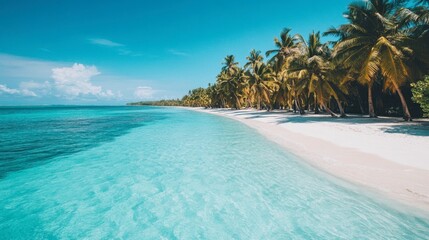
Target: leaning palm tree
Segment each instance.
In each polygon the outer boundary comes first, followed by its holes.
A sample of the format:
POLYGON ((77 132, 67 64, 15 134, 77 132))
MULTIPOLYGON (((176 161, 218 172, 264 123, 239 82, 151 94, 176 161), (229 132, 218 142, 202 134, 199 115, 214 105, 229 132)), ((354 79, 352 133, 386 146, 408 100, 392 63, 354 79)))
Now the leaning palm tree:
POLYGON ((331 29, 325 34, 333 34, 339 36, 340 40, 336 43, 333 54, 337 62, 340 62, 350 69, 350 73, 358 73, 358 79, 357 80, 368 87, 368 95, 369 113, 370 117, 376 117, 372 99, 372 87, 377 77, 380 73, 385 79, 385 83, 387 87, 392 89, 399 95, 402 105, 405 121, 411 120, 410 112, 400 87, 405 84, 409 74, 409 70, 405 62, 405 58, 404 51, 408 51, 401 44, 400 40, 403 35, 394 17, 395 11, 404 5, 404 1, 382 0, 370 0, 363 2, 350 4, 348 11, 345 15, 349 22, 336 29, 331 29))
POLYGON ((345 117, 347 116, 343 107, 342 100, 346 99, 346 95, 353 93, 358 90, 352 87, 350 83, 350 78, 347 73, 349 72, 345 69, 343 65, 335 64, 331 60, 328 67, 329 69, 326 76, 333 90, 332 95, 338 106, 340 113, 340 117, 345 117))

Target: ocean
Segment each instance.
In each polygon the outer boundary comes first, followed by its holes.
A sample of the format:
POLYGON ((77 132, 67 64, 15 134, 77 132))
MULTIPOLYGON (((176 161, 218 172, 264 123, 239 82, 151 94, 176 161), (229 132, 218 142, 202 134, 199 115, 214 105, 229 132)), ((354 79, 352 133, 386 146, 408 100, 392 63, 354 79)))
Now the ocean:
POLYGON ((427 239, 429 235, 429 219, 395 207, 361 192, 312 168, 296 157, 260 135, 254 130, 234 120, 178 108, 153 107, 109 106, 42 106, 38 107, 0 107, 0 239, 248 239, 427 239))

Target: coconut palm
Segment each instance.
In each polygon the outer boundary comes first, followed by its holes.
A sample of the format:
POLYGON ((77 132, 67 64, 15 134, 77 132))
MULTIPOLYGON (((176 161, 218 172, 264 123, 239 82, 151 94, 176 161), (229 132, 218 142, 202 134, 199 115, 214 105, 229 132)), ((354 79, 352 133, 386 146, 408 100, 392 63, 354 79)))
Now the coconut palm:
POLYGON ((209 107, 210 103, 209 95, 207 93, 207 89, 203 88, 195 88, 197 89, 190 90, 188 93, 188 95, 185 95, 182 99, 182 101, 185 106, 198 107, 209 107))
POLYGON ((246 86, 246 77, 245 72, 242 68, 237 68, 232 75, 230 75, 224 72, 218 75, 217 82, 220 88, 223 92, 225 94, 228 105, 237 109, 241 109, 241 105, 243 96, 245 91, 243 91, 246 86))
POLYGON ((261 110, 262 104, 266 105, 270 105, 270 94, 272 93, 273 83, 275 76, 273 73, 271 68, 262 62, 258 62, 252 67, 251 71, 247 72, 248 77, 248 81, 251 95, 250 96, 251 99, 256 101, 257 110, 261 110))
POLYGON ((245 102, 247 100, 249 92, 248 83, 248 76, 246 72, 247 71, 242 68, 239 68, 233 76, 234 81, 237 83, 237 86, 236 90, 237 94, 237 98, 240 104, 238 108, 241 108, 241 104, 245 102))
POLYGON ((429 0, 416 0, 412 2, 404 0, 364 0, 350 4, 345 15, 348 22, 336 28, 329 29, 325 34, 337 36, 339 40, 332 42, 333 51, 325 44, 320 43, 320 33, 312 33, 306 42, 300 35, 291 36, 291 29, 283 29, 279 37, 274 39, 275 48, 266 52, 268 60, 266 65, 260 51, 252 50, 247 58, 248 62, 241 69, 232 54, 226 57, 216 83, 205 90, 197 89, 192 91, 182 99, 181 103, 191 106, 207 105, 213 107, 231 107, 240 108, 245 104, 249 106, 276 108, 293 107, 304 114, 304 108, 316 110, 324 109, 333 115, 337 115, 329 108, 337 105, 341 116, 345 116, 343 105, 347 105, 352 98, 359 103, 359 107, 363 113, 361 95, 364 85, 368 92, 368 108, 370 117, 375 117, 373 98, 373 85, 377 84, 376 93, 379 85, 390 92, 398 94, 406 120, 411 120, 406 99, 402 93, 403 85, 407 90, 409 82, 418 79, 429 72, 429 0))
POLYGON ((245 58, 249 61, 244 65, 244 69, 255 68, 257 64, 263 61, 263 55, 262 57, 261 52, 254 49, 252 49, 248 57, 245 58))
POLYGON ((379 73, 385 78, 385 88, 389 88, 398 93, 401 101, 405 120, 411 120, 407 104, 400 87, 405 84, 409 74, 409 70, 405 62, 405 58, 404 51, 408 51, 401 44, 400 39, 404 36, 399 30, 400 28, 394 17, 395 11, 404 5, 404 1, 378 0, 370 0, 362 3, 353 3, 349 5, 349 9, 345 16, 349 21, 349 23, 342 25, 337 29, 331 29, 326 33, 336 35, 340 37, 340 41, 336 43, 334 50, 334 55, 337 61, 349 68, 351 73, 358 72, 358 78, 357 80, 368 87, 368 95, 369 113, 370 117, 376 117, 372 100, 372 87, 379 73))
POLYGON ((299 53, 299 49, 297 47, 297 40, 299 35, 293 36, 289 35, 291 30, 292 29, 284 28, 280 34, 280 39, 274 37, 274 43, 277 49, 269 50, 266 53, 267 58, 272 55, 272 58, 267 62, 274 67, 272 68, 277 72, 282 70, 282 69, 289 61, 293 56, 299 53))
POLYGON ((274 37, 274 42, 276 49, 269 50, 265 53, 267 57, 272 56, 268 61, 269 64, 273 69, 276 75, 278 90, 274 92, 273 98, 278 104, 282 105, 286 105, 286 103, 291 107, 293 101, 300 112, 303 113, 303 111, 299 106, 296 93, 293 87, 295 84, 293 79, 289 79, 287 71, 290 61, 301 52, 300 51, 297 45, 297 42, 301 35, 290 36, 291 29, 284 28, 280 34, 280 39, 274 37))
POLYGON ((223 107, 224 106, 224 102, 223 95, 222 91, 218 85, 218 84, 214 83, 216 84, 209 84, 208 88, 207 89, 207 94, 209 97, 210 101, 210 107, 215 108, 223 107))
POLYGON ((332 66, 329 61, 330 51, 327 44, 322 44, 320 40, 320 32, 315 33, 313 32, 309 37, 307 42, 301 38, 299 43, 301 51, 300 56, 295 58, 291 63, 289 71, 290 71, 292 77, 297 79, 296 87, 298 92, 305 94, 306 91, 308 97, 312 96, 314 99, 314 108, 316 113, 319 105, 333 116, 337 115, 327 106, 332 96, 337 102, 341 112, 341 116, 344 117, 345 115, 340 102, 338 92, 339 88, 335 86, 335 83, 328 78, 332 66))
POLYGON ((413 51, 403 52, 407 57, 407 64, 411 71, 412 79, 421 79, 424 75, 429 73, 429 1, 417 1, 417 5, 410 8, 401 8, 397 13, 397 20, 403 28, 402 31, 407 37, 402 38, 402 44, 413 51))
POLYGON ((232 75, 233 74, 238 70, 238 62, 235 62, 235 58, 234 55, 227 55, 224 60, 222 68, 222 72, 226 74, 232 75))
POLYGON ((281 71, 277 71, 273 69, 273 71, 275 75, 274 86, 274 90, 272 96, 272 104, 277 106, 280 108, 284 108, 289 107, 289 109, 292 108, 292 96, 291 92, 292 88, 290 82, 287 69, 283 68, 285 69, 281 71))

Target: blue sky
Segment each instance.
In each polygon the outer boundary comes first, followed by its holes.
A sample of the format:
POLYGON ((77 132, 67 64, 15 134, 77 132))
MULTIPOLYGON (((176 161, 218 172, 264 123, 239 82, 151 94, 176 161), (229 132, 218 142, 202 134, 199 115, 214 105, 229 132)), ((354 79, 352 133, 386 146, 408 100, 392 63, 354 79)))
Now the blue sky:
POLYGON ((312 1, 307 0, 297 1, 275 0, 269 1, 238 1, 229 0, 207 1, 188 0, 182 1, 150 1, 124 0, 120 1, 46 0, 37 1, 27 0, 0 0, 0 105, 53 104, 121 104, 132 101, 182 97, 190 89, 198 87, 206 87, 208 83, 214 82, 224 57, 233 53, 241 64, 245 64, 245 58, 253 47, 263 52, 273 48, 273 39, 285 27, 292 28, 293 33, 300 33, 306 37, 311 31, 324 31, 331 26, 337 26, 345 21, 342 15, 350 1, 338 0, 312 1))

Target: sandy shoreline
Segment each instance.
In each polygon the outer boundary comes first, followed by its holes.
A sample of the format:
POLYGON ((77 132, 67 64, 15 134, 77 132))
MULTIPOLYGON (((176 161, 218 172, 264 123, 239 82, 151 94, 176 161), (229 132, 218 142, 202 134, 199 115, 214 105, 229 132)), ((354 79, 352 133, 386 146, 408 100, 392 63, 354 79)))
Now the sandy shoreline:
POLYGON ((429 135, 429 126, 427 122, 419 123, 406 123, 390 118, 369 119, 360 117, 354 117, 343 119, 333 119, 328 116, 318 115, 307 115, 303 117, 292 113, 249 110, 239 110, 189 108, 198 111, 228 117, 239 121, 255 129, 268 139, 278 144, 303 159, 311 165, 333 176, 362 187, 377 195, 380 194, 399 203, 419 211, 423 211, 424 216, 429 214, 429 135))

